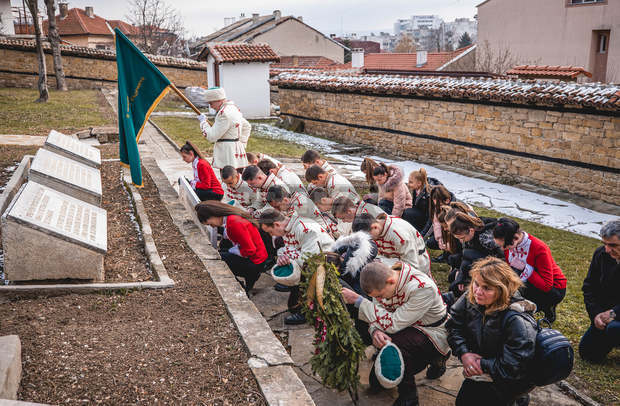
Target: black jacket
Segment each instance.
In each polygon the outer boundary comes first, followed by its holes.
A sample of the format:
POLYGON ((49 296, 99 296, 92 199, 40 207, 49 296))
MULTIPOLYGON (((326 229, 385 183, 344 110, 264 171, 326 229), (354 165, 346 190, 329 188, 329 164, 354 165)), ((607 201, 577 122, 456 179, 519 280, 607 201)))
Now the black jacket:
POLYGON ((588 273, 584 281, 582 289, 584 296, 584 301, 591 321, 600 313, 613 308, 616 314, 616 320, 620 320, 620 264, 608 254, 605 251, 605 247, 603 246, 596 249, 593 256, 588 273))
POLYGON ((536 307, 532 302, 526 300, 517 292, 513 297, 509 309, 519 311, 520 314, 510 317, 504 325, 504 316, 508 309, 488 315, 484 315, 484 307, 470 302, 465 294, 450 308, 450 317, 446 325, 448 332, 448 342, 454 355, 460 357, 464 354, 469 352, 478 354, 482 356, 481 365, 483 371, 491 376, 495 383, 522 388, 532 385, 527 376, 528 367, 535 354, 535 348, 537 329, 532 314, 536 307))
POLYGON ((497 223, 497 219, 483 217, 484 227, 482 230, 476 232, 471 240, 462 244, 462 251, 459 274, 455 281, 458 284, 468 284, 470 280, 469 272, 474 262, 482 258, 489 256, 497 257, 504 260, 505 257, 502 249, 495 244, 493 237, 493 229, 497 223))

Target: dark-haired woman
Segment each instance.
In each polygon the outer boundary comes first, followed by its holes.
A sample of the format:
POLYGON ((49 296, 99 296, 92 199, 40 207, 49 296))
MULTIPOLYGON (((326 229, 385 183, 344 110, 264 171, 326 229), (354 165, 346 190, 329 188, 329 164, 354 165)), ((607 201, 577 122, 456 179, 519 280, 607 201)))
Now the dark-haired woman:
MULTIPOLYGON (((454 194, 449 191, 442 185, 438 185, 431 188, 429 203, 429 217, 431 224, 429 228, 425 227, 427 233, 431 226, 432 228, 432 235, 426 242, 427 248, 435 250, 440 250, 444 251, 441 255, 433 259, 436 262, 446 262, 449 255, 446 249, 446 244, 443 238, 441 223, 438 218, 442 206, 448 205, 455 200, 454 194)), ((423 235, 428 234, 423 232, 423 235)))
POLYGON ((536 323, 532 316, 536 305, 520 296, 519 289, 522 283, 518 277, 503 260, 496 258, 487 258, 477 262, 471 270, 472 280, 467 291, 450 309, 450 317, 446 324, 448 332, 448 342, 454 355, 461 360, 465 377, 454 404, 458 406, 512 406, 516 400, 516 405, 523 406, 529 404, 528 392, 535 387, 529 378, 529 366, 535 354, 537 329, 536 323))
POLYGON ((394 216, 401 217, 405 209, 412 208, 412 197, 407 187, 403 181, 403 171, 397 166, 388 166, 381 162, 373 171, 373 177, 379 188, 379 207, 383 209, 386 213, 394 216))
POLYGON ((212 200, 220 201, 223 197, 224 193, 221 184, 217 178, 211 165, 206 161, 198 148, 188 140, 180 149, 182 159, 187 163, 192 163, 194 178, 189 182, 201 201, 212 200))
POLYGON ((522 291, 524 297, 536 303, 538 309, 543 311, 547 320, 552 323, 556 320, 556 307, 563 299, 566 293, 567 281, 562 271, 555 261, 548 246, 542 241, 522 230, 517 222, 509 218, 500 218, 493 230, 493 235, 495 243, 504 249, 505 259, 520 277, 524 284, 522 291))
POLYGON ((461 242, 463 248, 460 266, 453 283, 457 287, 453 291, 457 297, 461 295, 470 281, 470 277, 469 273, 473 263, 478 260, 485 257, 490 256, 502 259, 504 258, 503 252, 493 239, 493 229, 496 223, 494 219, 486 218, 484 220, 476 216, 472 213, 464 213, 456 210, 453 219, 447 221, 450 226, 450 233, 461 242))
POLYGON ((257 221, 247 212, 224 203, 213 201, 207 201, 197 204, 195 208, 198 219, 201 223, 215 227, 225 227, 224 237, 231 241, 233 245, 229 250, 220 253, 221 257, 227 264, 235 276, 244 278, 245 283, 241 283, 248 294, 260 276, 261 272, 265 270, 268 258, 267 251, 259 230, 257 221))

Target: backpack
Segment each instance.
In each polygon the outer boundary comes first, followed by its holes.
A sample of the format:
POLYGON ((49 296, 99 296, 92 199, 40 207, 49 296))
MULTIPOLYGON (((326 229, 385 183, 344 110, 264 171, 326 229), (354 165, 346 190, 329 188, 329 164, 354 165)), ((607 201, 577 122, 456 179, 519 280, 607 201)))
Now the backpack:
MULTIPOLYGON (((530 316, 531 320, 535 322, 537 328, 535 356, 528 368, 534 384, 537 386, 545 386, 567 378, 573 369, 574 355, 574 351, 568 339, 560 332, 549 327, 542 327, 540 323, 545 322, 551 326, 551 325, 546 319, 542 319, 537 322, 530 316)), ((506 314, 503 321, 503 327, 512 315, 524 314, 510 309, 506 314)))

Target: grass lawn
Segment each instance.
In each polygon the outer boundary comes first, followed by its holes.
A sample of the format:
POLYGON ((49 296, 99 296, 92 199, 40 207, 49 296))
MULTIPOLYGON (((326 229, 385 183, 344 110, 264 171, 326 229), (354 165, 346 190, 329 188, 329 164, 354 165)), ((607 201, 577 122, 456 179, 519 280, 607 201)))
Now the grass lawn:
MULTIPOLYGON (((210 155, 213 149, 213 144, 209 142, 203 137, 199 127, 199 123, 195 118, 167 117, 158 116, 150 118, 158 126, 178 144, 182 145, 188 140, 194 142, 205 154, 210 155)), ((276 140, 263 136, 257 131, 253 130, 248 143, 247 151, 255 153, 262 152, 272 156, 282 157, 299 158, 307 149, 293 142, 276 140)))
POLYGON ((50 89, 50 96, 47 103, 37 103, 33 102, 38 98, 38 91, 33 89, 0 88, 0 134, 47 135, 51 129, 70 134, 92 126, 115 125, 116 119, 115 115, 103 96, 98 90, 73 90, 65 92, 61 92, 50 89))
MULTIPOLYGON (((549 246, 556 261, 561 268, 568 281, 567 293, 564 299, 557 308, 557 319, 553 327, 563 333, 572 342, 575 353, 575 365, 573 373, 568 381, 591 397, 605 405, 620 405, 620 349, 612 351, 606 363, 602 365, 594 365, 581 360, 577 353, 580 338, 589 326, 590 322, 584 305, 581 287, 587 273, 594 250, 603 244, 598 240, 536 223, 515 218, 524 230, 545 242, 549 246)), ((448 265, 432 263, 432 272, 442 289, 447 288, 448 265)), ((481 216, 498 217, 507 217, 498 212, 482 208, 476 206, 475 211, 481 216)), ((431 256, 437 256, 440 252, 431 252, 431 256)))

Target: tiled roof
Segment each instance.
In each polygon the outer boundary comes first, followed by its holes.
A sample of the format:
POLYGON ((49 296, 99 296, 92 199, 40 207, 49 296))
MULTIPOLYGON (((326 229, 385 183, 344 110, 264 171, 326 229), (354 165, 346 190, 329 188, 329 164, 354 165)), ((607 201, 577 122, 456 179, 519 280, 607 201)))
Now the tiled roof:
POLYGON ((327 68, 333 65, 337 65, 337 62, 325 57, 321 56, 280 56, 280 62, 271 64, 271 68, 294 68, 321 69, 327 68))
POLYGON ((206 60, 208 54, 213 56, 217 63, 253 62, 278 62, 280 58, 269 45, 260 43, 256 44, 242 43, 208 43, 204 50, 199 55, 199 60, 206 60))
POLYGON ((587 71, 582 67, 564 66, 551 66, 543 65, 545 66, 529 65, 520 65, 522 66, 517 66, 505 73, 508 75, 513 75, 544 78, 548 78, 567 79, 565 78, 575 79, 580 75, 584 75, 588 77, 592 77, 591 73, 587 71))
MULTIPOLYGON (((177 67, 196 70, 206 70, 206 63, 197 61, 190 59, 179 58, 164 56, 145 54, 154 64, 162 66, 177 67)), ((116 60, 116 55, 115 51, 103 50, 92 48, 82 47, 71 45, 60 45, 62 55, 81 56, 99 59, 116 60)), ((35 48, 35 41, 8 37, 0 37, 0 49, 9 49, 22 50, 34 52, 35 48)), ((43 42, 43 46, 46 53, 51 53, 51 48, 49 42, 43 42)))
POLYGON ((325 72, 308 71, 295 73, 282 73, 269 82, 283 88, 293 88, 340 92, 440 98, 462 99, 501 103, 528 105, 555 106, 604 110, 620 112, 620 86, 597 84, 581 84, 570 82, 555 83, 526 80, 454 78, 444 77, 410 77, 379 75, 350 75, 325 72))
POLYGON ((371 71, 434 71, 440 68, 448 62, 459 56, 475 45, 471 45, 454 51, 444 52, 427 52, 427 62, 423 66, 417 67, 417 53, 373 53, 364 55, 364 69, 371 71))
POLYGON ((205 46, 210 42, 250 42, 257 37, 265 33, 274 29, 283 23, 289 21, 295 21, 309 28, 325 38, 343 48, 348 49, 344 45, 332 39, 299 19, 292 16, 283 16, 278 18, 273 14, 267 14, 269 15, 259 16, 255 19, 251 18, 245 18, 237 21, 201 39, 195 47, 200 48, 205 46))
MULTIPOLYGON (((73 8, 68 10, 67 16, 63 18, 59 15, 56 16, 56 20, 57 26, 60 36, 77 35, 101 35, 112 36, 113 33, 108 26, 105 19, 96 15, 92 17, 87 16, 85 10, 77 8, 73 8)), ((48 26, 48 20, 43 21, 43 28, 45 32, 47 32, 48 26)))
POLYGON ((139 35, 140 31, 138 28, 132 25, 121 20, 107 20, 107 22, 112 29, 119 28, 123 33, 123 34, 131 36, 132 35, 139 35))
POLYGON ((381 44, 375 41, 355 40, 345 40, 341 38, 333 38, 337 41, 346 45, 351 49, 359 48, 363 49, 365 53, 381 53, 381 44))

